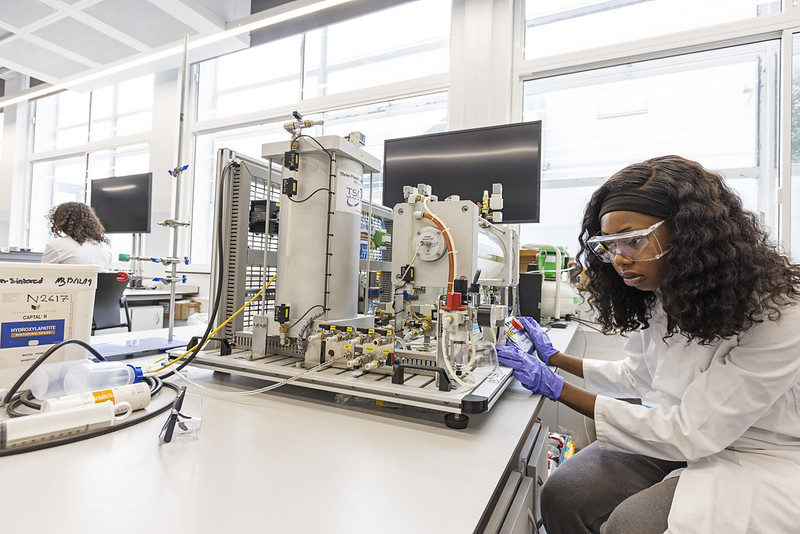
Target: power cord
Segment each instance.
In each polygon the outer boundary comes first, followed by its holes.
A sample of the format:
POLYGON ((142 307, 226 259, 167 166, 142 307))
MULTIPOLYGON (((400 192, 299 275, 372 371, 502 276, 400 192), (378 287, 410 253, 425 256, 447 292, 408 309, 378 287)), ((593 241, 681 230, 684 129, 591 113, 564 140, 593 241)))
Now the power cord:
POLYGON ((117 422, 113 425, 102 429, 70 436, 68 438, 45 441, 31 445, 0 450, 0 457, 46 449, 53 447, 77 442, 107 434, 130 427, 134 425, 151 419, 165 412, 171 408, 179 390, 179 386, 168 382, 163 382, 157 387, 160 392, 162 385, 177 392, 166 404, 152 411, 147 409, 136 411, 145 413, 137 417, 131 417, 121 422, 117 422))
POLYGON ((14 396, 22 385, 41 364, 45 361, 57 350, 69 344, 75 344, 79 345, 87 350, 100 361, 107 361, 99 352, 84 341, 77 339, 67 339, 50 347, 32 364, 28 368, 12 386, 5 395, 2 404, 9 405, 14 401, 14 396))

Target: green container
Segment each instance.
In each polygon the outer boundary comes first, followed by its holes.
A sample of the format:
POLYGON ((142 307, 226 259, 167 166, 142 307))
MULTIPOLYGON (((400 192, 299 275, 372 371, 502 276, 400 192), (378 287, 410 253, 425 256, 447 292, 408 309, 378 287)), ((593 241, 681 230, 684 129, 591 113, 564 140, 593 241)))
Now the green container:
MULTIPOLYGON (((557 259, 555 249, 551 247, 544 247, 540 249, 540 255, 537 263, 539 272, 543 274, 545 279, 550 280, 556 280, 556 275, 557 259)), ((561 269, 562 273, 568 271, 569 267, 569 256, 564 247, 558 245, 558 248, 561 254, 561 269)))

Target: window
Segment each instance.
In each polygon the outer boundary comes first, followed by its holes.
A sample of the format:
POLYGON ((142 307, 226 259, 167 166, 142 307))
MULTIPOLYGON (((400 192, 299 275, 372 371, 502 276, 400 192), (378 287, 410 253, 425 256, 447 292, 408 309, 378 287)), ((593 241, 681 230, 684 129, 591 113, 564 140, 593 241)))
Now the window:
POLYGON ((86 159, 84 155, 33 163, 31 204, 30 211, 30 228, 29 247, 35 251, 42 251, 50 236, 49 229, 48 215, 51 208, 64 202, 74 201, 85 202, 86 176, 86 159))
MULTIPOLYGON (((313 98, 312 108, 326 112, 304 112, 304 119, 324 119, 325 125, 305 130, 309 135, 346 135, 357 130, 365 135, 367 152, 382 160, 384 139, 445 130, 447 115, 447 97, 441 86, 409 90, 415 80, 447 72, 449 65, 451 3, 438 0, 417 0, 253 48, 200 63, 195 131, 195 151, 193 207, 191 250, 193 264, 210 263, 213 217, 198 215, 213 213, 216 151, 222 147, 256 158, 261 157, 261 144, 291 139, 283 127, 287 110, 313 98), (376 96, 368 88, 400 82, 408 82, 399 88, 397 97, 376 96), (264 118, 256 126, 251 116, 246 124, 237 123, 237 116, 260 112, 264 118), (329 96, 344 94, 347 105, 340 99, 327 106, 329 96), (210 131, 204 131, 204 121, 213 120, 210 131), (230 117, 227 127, 221 127, 218 120, 230 117)), ((382 192, 382 177, 377 173, 373 178, 373 200, 380 203, 382 192)), ((365 199, 370 197, 366 182, 365 199)))
POLYGON ((113 85, 91 92, 91 120, 90 129, 91 141, 95 141, 149 131, 152 123, 154 76, 148 75, 113 85))
POLYGON ((198 91, 198 106, 197 117, 199 121, 242 114, 255 109, 273 108, 297 102, 300 97, 300 64, 301 36, 295 36, 206 61, 200 64, 200 81, 198 91))
POLYGON ((738 191, 746 207, 756 212, 775 234, 777 229, 777 175, 776 146, 778 41, 760 43, 625 65, 524 82, 524 120, 543 120, 542 224, 523 228, 522 241, 554 240, 568 244, 573 254, 577 248, 577 235, 584 206, 593 191, 609 176, 626 165, 658 155, 676 154, 698 161, 706 167, 721 172, 732 187, 738 191))
MULTIPOLYGON (((323 128, 324 135, 335 135, 344 136, 354 131, 359 131, 365 134, 365 151, 383 161, 384 140, 388 139, 427 134, 445 131, 447 120, 447 95, 442 92, 418 97, 403 99, 325 113, 323 117, 325 121, 323 128)), ((373 186, 372 197, 374 202, 381 204, 383 189, 381 172, 373 175, 373 186)), ((364 198, 369 199, 369 183, 363 183, 364 198)))
POLYGON ((197 121, 234 116, 258 110, 273 109, 292 105, 304 100, 447 72, 449 63, 450 3, 437 0, 417 0, 346 21, 200 63, 197 121))
POLYGON ((84 145, 89 142, 149 131, 152 123, 154 76, 149 75, 122 82, 87 93, 72 91, 65 91, 37 100, 35 109, 34 152, 39 153, 84 145))
MULTIPOLYGON (((417 135, 444 130, 446 122, 447 102, 445 93, 424 96, 363 106, 326 113, 319 117, 310 115, 306 117, 315 120, 321 118, 325 121, 324 126, 303 130, 312 136, 333 135, 344 136, 354 131, 365 133, 366 141, 365 150, 381 160, 383 156, 383 141, 387 138, 417 135)), ((217 150, 227 148, 254 158, 260 158, 262 144, 279 141, 289 142, 290 138, 282 122, 277 122, 198 135, 196 143, 196 158, 194 182, 193 214, 213 214, 217 150)), ((192 221, 192 260, 193 264, 210 262, 213 216, 195 216, 192 221)), ((381 201, 382 189, 380 173, 373 176, 373 198, 376 203, 381 201)), ((365 186, 365 198, 369 198, 368 182, 365 186)))
POLYGON ((525 0, 525 45, 524 58, 530 59, 584 50, 688 30, 779 13, 781 9, 780 1, 749 0, 525 0))
MULTIPOLYGON (((53 206, 69 201, 88 202, 88 180, 149 171, 149 144, 140 142, 111 149, 95 150, 96 142, 136 134, 142 134, 151 131, 155 76, 150 74, 97 89, 89 93, 65 91, 35 101, 34 114, 34 155, 32 165, 32 174, 28 245, 33 250, 42 250, 50 237, 47 216, 53 206), (73 153, 64 157, 65 149, 69 149, 73 153), (49 154, 58 149, 58 154, 49 154)), ((113 252, 131 252, 130 236, 109 236, 113 252)))
MULTIPOLYGON (((790 230, 792 254, 794 261, 800 261, 800 34, 793 34, 793 65, 792 88, 791 92, 792 98, 791 121, 791 161, 792 165, 791 176, 791 221, 790 230)), ((796 6, 800 0, 795 0, 796 6)))
MULTIPOLYGON (((33 250, 42 251, 50 238, 48 216, 50 209, 54 206, 68 201, 88 202, 88 180, 149 171, 149 146, 144 144, 49 160, 33 162, 29 247, 33 250)), ((130 235, 108 235, 114 254, 131 252, 130 235)))
POLYGON ((191 264, 207 264, 211 262, 214 217, 216 166, 217 151, 223 147, 254 158, 261 158, 261 144, 286 139, 288 135, 281 122, 232 129, 208 134, 198 135, 196 139, 196 153, 193 177, 194 185, 192 207, 193 217, 191 221, 191 264))
POLYGON ((305 48, 304 99, 311 98, 447 72, 449 67, 450 3, 437 0, 420 0, 315 30, 306 34, 305 48))
POLYGON ((41 152, 60 149, 87 143, 89 136, 90 94, 70 91, 66 91, 36 100, 35 106, 34 152, 41 152))

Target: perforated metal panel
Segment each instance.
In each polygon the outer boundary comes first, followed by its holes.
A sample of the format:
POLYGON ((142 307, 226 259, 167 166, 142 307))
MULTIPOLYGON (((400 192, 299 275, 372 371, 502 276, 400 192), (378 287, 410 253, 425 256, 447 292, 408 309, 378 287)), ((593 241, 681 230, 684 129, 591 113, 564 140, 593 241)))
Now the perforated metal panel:
MULTIPOLYGON (((277 237, 248 231, 250 204, 251 200, 279 200, 280 174, 273 172, 270 182, 269 163, 256 161, 226 149, 221 149, 218 154, 218 180, 225 179, 229 180, 223 199, 225 210, 223 218, 223 234, 226 246, 221 252, 225 258, 224 292, 221 303, 221 312, 216 321, 218 325, 234 314, 251 299, 276 272, 277 237), (224 172, 229 172, 229 176, 223 176, 224 172), (271 188, 272 194, 267 194, 271 188)), ((278 282, 277 278, 263 294, 249 305, 222 329, 219 335, 233 344, 237 342, 236 333, 252 327, 254 316, 269 313, 274 307, 274 289, 278 282)))

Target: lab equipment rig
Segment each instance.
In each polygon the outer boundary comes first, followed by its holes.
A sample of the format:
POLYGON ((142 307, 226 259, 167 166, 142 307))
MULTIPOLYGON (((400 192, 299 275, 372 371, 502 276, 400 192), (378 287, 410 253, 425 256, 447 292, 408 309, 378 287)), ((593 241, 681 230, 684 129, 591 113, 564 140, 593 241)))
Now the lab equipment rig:
MULTIPOLYGON (((405 201, 390 211, 362 197, 362 181, 380 170, 380 162, 362 149, 363 135, 311 137, 302 131, 319 123, 304 120, 298 119, 285 125, 291 140, 262 145, 262 161, 222 148, 217 157, 217 201, 224 208, 214 217, 222 229, 222 243, 215 243, 214 254, 224 254, 223 269, 212 271, 212 296, 222 277, 221 311, 216 321, 219 325, 267 285, 261 296, 224 328, 192 361, 193 366, 274 381, 291 381, 295 385, 442 412, 448 427, 466 428, 469 414, 486 413, 513 379, 508 368, 498 366, 494 345, 505 342, 504 322, 512 310, 518 279, 519 238, 513 228, 494 225, 476 203, 455 197, 439 200, 429 186, 421 184, 404 188, 405 201), (378 242, 373 222, 379 219, 387 224, 378 242), (376 242, 384 245, 382 259, 375 259, 376 242), (369 253, 359 254, 365 237, 369 253), (368 221, 366 231, 362 231, 362 220, 368 221)), ((483 200, 496 208, 503 203, 497 187, 483 200)), ((486 191, 494 189, 489 178, 486 191)))

